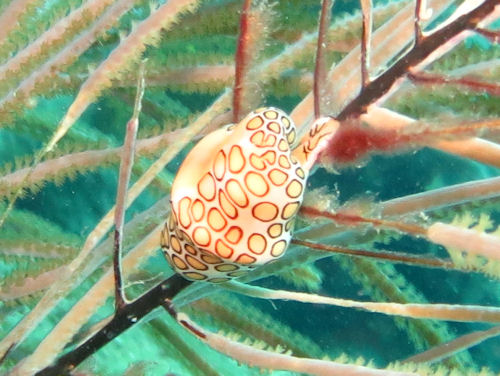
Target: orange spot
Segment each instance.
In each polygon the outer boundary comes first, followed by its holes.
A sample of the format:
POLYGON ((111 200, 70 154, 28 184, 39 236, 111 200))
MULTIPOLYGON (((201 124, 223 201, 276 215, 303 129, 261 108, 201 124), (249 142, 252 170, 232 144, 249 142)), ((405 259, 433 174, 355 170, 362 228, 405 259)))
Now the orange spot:
POLYGON ((200 221, 203 218, 204 214, 205 206, 201 200, 197 199, 196 199, 192 205, 191 210, 192 215, 194 220, 196 221, 200 221))
POLYGON ((265 147, 265 146, 269 147, 273 147, 276 143, 276 136, 275 136, 271 134, 267 136, 263 145, 261 146, 265 147))
POLYGON ((187 255, 186 258, 187 263, 192 267, 198 270, 206 270, 208 269, 207 265, 201 262, 197 259, 189 255, 187 255))
POLYGON ((270 122, 267 126, 268 129, 273 132, 279 134, 281 131, 280 125, 278 123, 274 122, 270 122))
POLYGON ((288 174, 278 169, 272 169, 268 174, 268 176, 272 183, 277 186, 280 186, 284 184, 288 178, 288 174))
POLYGON ((179 202, 179 210, 178 215, 180 223, 184 228, 188 228, 189 227, 191 223, 191 219, 189 215, 189 208, 191 201, 191 199, 187 197, 183 197, 179 202))
POLYGON ((250 192, 257 196, 261 197, 267 194, 269 190, 269 186, 263 176, 257 173, 253 172, 248 172, 245 177, 245 182, 246 186, 250 192))
POLYGON ((234 271, 240 268, 236 265, 232 264, 221 264, 223 265, 218 265, 214 268, 218 271, 223 272, 227 272, 234 271))
POLYGON ((295 220, 291 220, 287 222, 285 226, 285 229, 287 232, 291 230, 290 229, 293 227, 294 221, 295 220))
POLYGON ((226 184, 226 191, 229 196, 233 201, 235 203, 239 206, 242 207, 246 207, 248 204, 248 199, 239 182, 233 179, 230 179, 226 184))
POLYGON ((195 248, 188 244, 185 244, 184 247, 185 250, 189 253, 193 255, 196 255, 197 254, 197 250, 196 252, 195 248))
POLYGON ((254 206, 252 210, 252 213, 254 217, 262 221, 267 222, 272 220, 275 219, 278 214, 278 209, 276 205, 272 203, 268 202, 263 202, 254 206))
POLYGON ((287 168, 287 169, 291 167, 291 165, 288 158, 286 156, 282 155, 279 158, 278 162, 281 167, 283 168, 287 168))
POLYGON ((206 246, 210 243, 211 239, 210 233, 207 228, 199 226, 194 229, 193 235, 193 239, 198 245, 202 246, 206 246))
POLYGON ((208 220, 207 218, 208 223, 213 230, 218 231, 222 230, 225 226, 226 226, 227 222, 217 208, 211 208, 208 214, 208 220))
POLYGON ((297 201, 298 202, 294 202, 286 204, 283 210, 282 214, 282 218, 284 219, 288 219, 292 217, 297 211, 300 205, 301 204, 297 201))
POLYGON ((203 280, 207 278, 208 277, 204 275, 196 272, 187 272, 182 274, 188 279, 197 280, 203 280))
POLYGON ((187 269, 188 267, 186 263, 179 257, 175 255, 172 255, 172 261, 176 268, 183 270, 187 269))
POLYGON ((283 228, 282 224, 279 224, 277 223, 270 226, 267 231, 270 237, 275 238, 281 235, 283 230, 283 228))
POLYGON ((207 172, 200 180, 198 184, 198 190, 200 195, 204 198, 209 201, 214 199, 215 195, 215 181, 211 174, 207 172))
POLYGON ((224 177, 226 169, 226 164, 225 166, 226 161, 226 157, 224 151, 220 150, 217 155, 216 159, 215 159, 213 168, 214 174, 217 180, 221 180, 224 177))
POLYGON ((173 231, 175 228, 177 224, 175 219, 175 215, 174 211, 172 211, 169 217, 168 223, 168 227, 170 231, 173 231))
POLYGON ((250 156, 250 163, 252 166, 253 167, 258 170, 264 170, 266 166, 265 165, 265 164, 260 157, 259 158, 256 154, 252 153, 250 156))
POLYGON ((183 230, 180 230, 178 236, 179 240, 190 240, 190 236, 183 230))
POLYGON ((179 241, 183 239, 183 231, 181 230, 177 227, 175 229, 175 234, 177 238, 179 241))
POLYGON ((226 274, 231 277, 239 277, 247 274, 248 272, 249 271, 239 270, 241 271, 237 271, 226 274))
POLYGON ((256 260, 256 258, 252 256, 246 254, 242 254, 237 258, 235 262, 241 264, 250 264, 255 262, 256 260))
POLYGON ((264 112, 264 116, 268 119, 273 119, 271 120, 277 119, 278 115, 279 114, 275 111, 271 110, 264 112))
POLYGON ((250 141, 257 146, 261 146, 263 142, 264 138, 264 133, 263 131, 260 131, 256 132, 251 136, 250 141))
POLYGON ((287 141, 283 139, 282 138, 279 142, 278 147, 279 150, 285 152, 289 150, 289 145, 287 141))
POLYGON ((287 117, 283 116, 282 115, 281 121, 284 126, 288 129, 290 127, 291 123, 289 119, 287 117))
POLYGON ((213 255, 202 254, 201 257, 202 260, 209 264, 217 264, 219 263, 223 261, 218 257, 213 255))
POLYGON ((160 243, 163 248, 168 248, 169 246, 169 234, 168 227, 166 224, 165 226, 162 232, 161 231, 161 236, 160 243))
POLYGON ((229 242, 233 244, 237 244, 240 240, 243 234, 243 232, 240 228, 236 226, 232 226, 226 233, 225 235, 225 239, 229 242))
POLYGON ((177 237, 173 235, 170 236, 170 240, 171 250, 172 248, 175 252, 180 253, 181 251, 181 245, 177 237))
POLYGON ((223 258, 230 258, 233 253, 233 249, 224 243, 222 240, 218 239, 216 243, 215 247, 217 254, 223 258))
POLYGON ((223 190, 219 190, 219 204, 224 213, 229 217, 233 219, 237 218, 237 210, 235 206, 229 201, 223 190))
POLYGON ((268 136, 264 138, 265 135, 263 131, 259 131, 257 132, 256 132, 251 136, 250 141, 254 144, 259 147, 267 147, 267 146, 271 147, 275 145, 276 141, 276 136, 275 136, 271 134, 267 135, 268 136))
POLYGON ((293 130, 289 132, 287 136, 287 140, 289 144, 293 144, 295 141, 296 135, 295 130, 293 130))
POLYGON ((299 166, 296 170, 296 175, 303 179, 305 178, 305 175, 304 170, 300 167, 299 166))
POLYGON ((265 251, 267 243, 265 237, 259 234, 252 234, 249 238, 247 244, 250 251, 257 254, 261 254, 265 251))
POLYGON ((256 169, 260 170, 264 170, 266 166, 265 161, 269 164, 273 164, 274 163, 276 159, 276 155, 274 151, 266 151, 266 152, 262 154, 259 156, 253 153, 251 154, 250 158, 250 162, 252 166, 256 169))
POLYGON ((273 151, 268 151, 261 155, 261 158, 265 159, 269 164, 271 164, 275 163, 276 157, 276 153, 273 151))
POLYGON ((294 180, 291 181, 287 187, 286 191, 289 196, 293 198, 296 198, 300 196, 302 192, 302 185, 299 181, 294 179, 294 180))
POLYGON ((286 249, 287 244, 285 240, 280 240, 273 245, 271 251, 271 255, 275 257, 278 257, 282 255, 286 249))
POLYGON ((253 130, 257 129, 262 126, 264 122, 262 118, 258 116, 257 116, 248 121, 246 127, 249 130, 253 130))
POLYGON ((221 283, 226 282, 230 280, 230 278, 218 277, 220 278, 213 278, 208 280, 208 282, 213 283, 221 283))
POLYGON ((240 147, 236 145, 233 145, 229 154, 229 168, 231 172, 236 173, 240 172, 243 168, 245 164, 245 159, 243 155, 242 151, 240 147))

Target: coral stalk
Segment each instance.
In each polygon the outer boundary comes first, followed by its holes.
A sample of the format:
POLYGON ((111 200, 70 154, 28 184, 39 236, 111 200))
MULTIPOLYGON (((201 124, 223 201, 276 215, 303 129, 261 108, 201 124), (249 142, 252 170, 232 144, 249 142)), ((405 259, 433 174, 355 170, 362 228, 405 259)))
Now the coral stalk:
POLYGON ((321 376, 418 376, 414 373, 393 371, 387 370, 380 370, 368 367, 344 364, 324 360, 304 358, 262 350, 228 339, 221 335, 209 332, 197 325, 185 314, 181 313, 175 314, 172 309, 166 308, 177 320, 183 326, 202 341, 214 349, 238 361, 254 367, 277 370, 284 370, 321 376))
MULTIPOLYGON (((83 296, 57 324, 38 346, 33 353, 16 368, 13 375, 22 376, 32 375, 34 370, 38 370, 50 364, 59 353, 77 332, 104 303, 108 297, 112 296, 114 281, 113 271, 110 268, 105 275, 83 296)), ((157 247, 159 235, 164 225, 158 225, 147 237, 125 256, 123 263, 126 274, 133 272, 134 267, 151 254, 157 247)), ((84 351, 95 351, 95 348, 91 347, 84 351)), ((123 316, 124 312, 120 312, 119 318, 123 316)), ((101 335, 105 335, 104 331, 100 330, 101 335)), ((130 320, 125 320, 129 323, 124 325, 130 325, 130 320)), ((117 325, 118 318, 113 325, 117 325)), ((130 310, 126 312, 130 315, 130 310)))
POLYGON ((321 103, 324 99, 324 87, 326 83, 326 73, 327 73, 325 52, 326 48, 326 38, 328 29, 331 22, 331 12, 333 4, 333 1, 329 0, 323 0, 321 10, 318 31, 315 65, 313 89, 314 99, 314 118, 317 119, 321 116, 321 103))
POLYGON ((426 351, 408 358, 403 361, 403 363, 408 363, 412 362, 414 363, 427 362, 425 363, 435 362, 451 356, 456 353, 470 348, 486 340, 500 335, 500 326, 495 326, 487 330, 478 331, 461 336, 453 340, 432 348, 426 351))
POLYGON ((419 318, 434 319, 463 322, 481 322, 500 323, 500 308, 494 307, 471 305, 433 304, 398 303, 366 302, 328 297, 312 294, 281 290, 275 290, 243 284, 233 281, 227 283, 222 286, 239 293, 258 298, 267 299, 292 300, 307 303, 322 304, 361 309, 366 311, 413 318, 419 318))
POLYGON ((500 260, 500 237, 493 235, 469 229, 465 229, 451 225, 439 222, 436 222, 429 227, 427 235, 430 240, 436 243, 444 246, 461 250, 471 254, 477 254, 490 259, 500 260))
POLYGON ((433 210, 452 205, 457 205, 463 203, 500 196, 500 177, 494 177, 450 186, 428 191, 402 197, 386 201, 379 204, 382 216, 397 216, 429 210, 433 210))
POLYGON ((238 123, 243 115, 241 109, 243 98, 244 82, 248 73, 248 65, 251 59, 250 53, 251 49, 250 43, 252 43, 250 30, 251 26, 250 24, 249 15, 252 2, 251 0, 245 0, 242 8, 240 20, 240 31, 236 53, 235 62, 235 77, 233 93, 233 122, 238 123))
POLYGON ((127 124, 126 129, 126 133, 119 173, 119 178, 116 201, 115 220, 114 245, 113 265, 115 284, 115 306, 116 310, 122 309, 126 303, 126 299, 123 285, 121 260, 125 211, 125 203, 134 160, 136 138, 139 125, 139 115, 141 110, 142 100, 144 93, 144 61, 140 67, 138 80, 136 97, 132 117, 127 124))

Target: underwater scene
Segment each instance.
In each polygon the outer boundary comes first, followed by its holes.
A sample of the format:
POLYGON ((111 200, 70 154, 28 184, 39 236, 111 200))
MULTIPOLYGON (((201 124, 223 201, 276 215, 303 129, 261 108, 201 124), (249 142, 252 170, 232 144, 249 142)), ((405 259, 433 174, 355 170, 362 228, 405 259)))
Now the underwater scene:
POLYGON ((0 375, 150 376, 229 375, 500 375, 500 0, 0 0, 0 375))

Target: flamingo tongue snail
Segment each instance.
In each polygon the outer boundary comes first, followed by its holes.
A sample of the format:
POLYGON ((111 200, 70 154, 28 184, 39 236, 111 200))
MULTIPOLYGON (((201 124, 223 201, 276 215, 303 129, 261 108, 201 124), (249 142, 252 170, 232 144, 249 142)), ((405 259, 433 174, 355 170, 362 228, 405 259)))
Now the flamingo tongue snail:
POLYGON ((291 147, 296 140, 296 131, 292 120, 281 110, 274 108, 265 108, 252 112, 238 124, 227 126, 205 136, 190 152, 180 167, 171 189, 171 213, 162 232, 161 243, 166 258, 176 272, 191 280, 205 280, 211 282, 222 282, 245 274, 248 270, 267 263, 282 256, 290 241, 294 218, 300 207, 309 170, 326 142, 327 136, 335 132, 338 123, 329 117, 317 120, 297 148, 292 151, 291 147))

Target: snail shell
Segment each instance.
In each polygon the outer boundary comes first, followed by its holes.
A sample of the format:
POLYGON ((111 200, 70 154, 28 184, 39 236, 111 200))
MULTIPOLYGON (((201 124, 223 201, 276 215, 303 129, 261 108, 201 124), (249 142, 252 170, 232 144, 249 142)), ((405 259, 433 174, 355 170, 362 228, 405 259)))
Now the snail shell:
POLYGON ((180 167, 171 190, 171 212, 161 236, 161 244, 167 259, 176 272, 191 280, 206 280, 212 282, 222 282, 245 274, 248 270, 275 260, 283 255, 290 241, 294 218, 302 202, 307 173, 292 154, 291 146, 295 141, 296 133, 294 124, 284 112, 275 108, 266 108, 252 112, 239 123, 218 130, 204 137, 190 152, 180 167))

